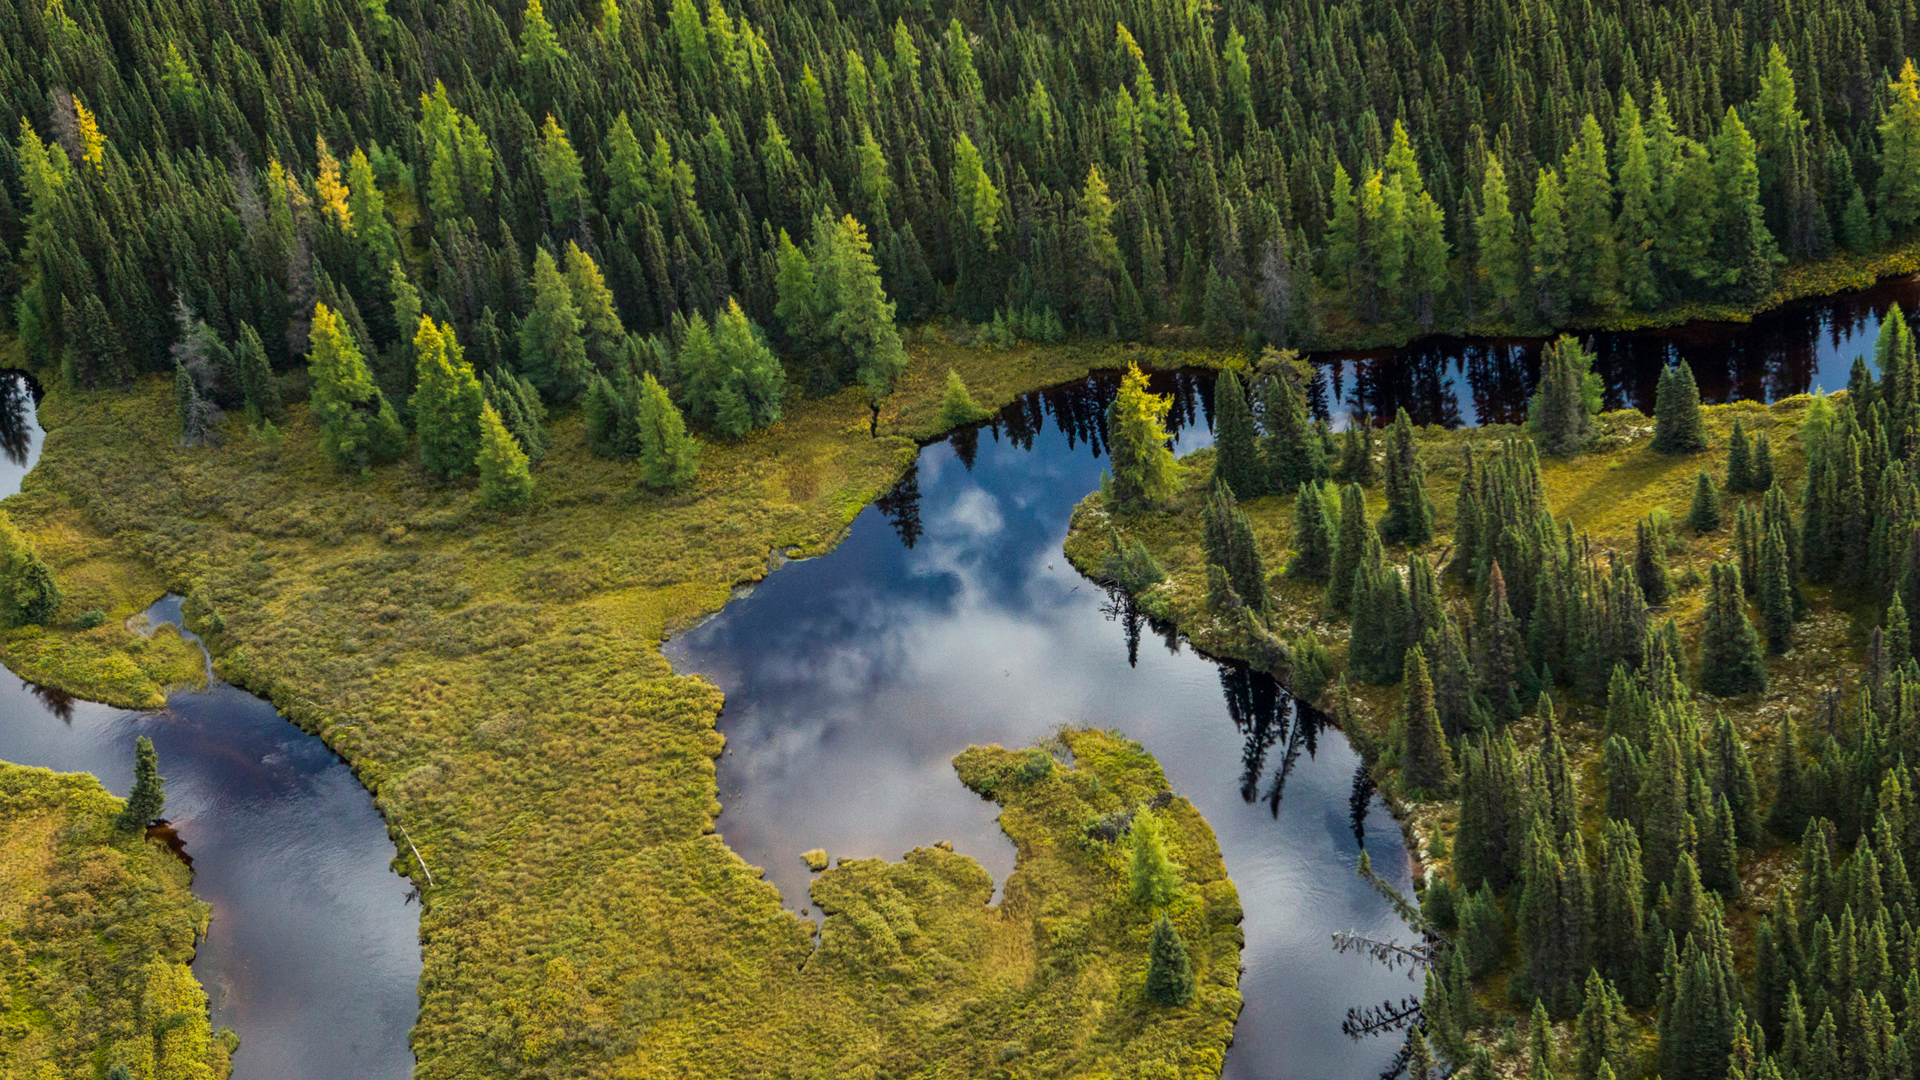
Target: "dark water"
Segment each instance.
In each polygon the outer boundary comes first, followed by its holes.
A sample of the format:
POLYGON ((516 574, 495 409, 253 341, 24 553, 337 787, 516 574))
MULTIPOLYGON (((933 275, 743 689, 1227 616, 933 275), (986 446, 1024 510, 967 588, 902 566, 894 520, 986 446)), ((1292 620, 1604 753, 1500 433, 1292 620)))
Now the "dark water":
MULTIPOLYGON (((1797 302, 1744 323, 1698 323, 1666 330, 1583 335, 1604 383, 1607 408, 1635 407, 1651 415, 1659 372, 1664 365, 1682 358, 1691 365, 1707 403, 1743 399, 1769 402, 1803 392, 1845 389, 1852 360, 1864 354, 1870 361, 1880 322, 1892 304, 1899 303, 1910 322, 1920 304, 1919 275, 1882 282, 1873 288, 1829 298, 1797 302)), ((1399 349, 1323 354, 1318 405, 1338 423, 1355 409, 1388 420, 1403 406, 1416 423, 1453 427, 1522 422, 1538 368, 1541 340, 1433 338, 1399 349)))
MULTIPOLYGON (((211 926, 192 967, 212 999, 213 1021, 242 1035, 235 1080, 397 1080, 411 1075, 414 1061, 406 1038, 418 1011, 418 908, 405 901, 409 885, 388 868, 395 851, 367 792, 323 742, 284 720, 266 703, 216 679, 204 693, 175 693, 161 712, 128 711, 51 694, 0 675, 0 760, 95 775, 122 797, 131 785, 135 740, 143 734, 154 741, 166 784, 166 811, 195 869, 194 892, 213 907, 211 926)), ((13 493, 38 452, 41 435, 21 380, 0 377, 0 495, 13 493)), ((154 621, 179 623, 178 598, 166 598, 149 611, 154 621)))
MULTIPOLYGON (((1005 882, 1014 853, 995 823, 995 809, 955 780, 949 759, 970 743, 1028 744, 1064 723, 1114 727, 1142 742, 1214 827, 1246 911, 1245 1006, 1225 1074, 1240 1080, 1336 1080, 1377 1076, 1392 1060, 1398 1038, 1351 1041, 1340 1030, 1346 1010, 1418 991, 1405 978, 1331 951, 1330 936, 1341 929, 1408 937, 1389 907, 1353 874, 1362 842, 1382 872, 1406 887, 1410 868, 1400 833, 1357 773, 1357 758, 1340 733, 1297 713, 1273 681, 1213 661, 1142 626, 1067 564, 1060 550, 1072 508, 1100 480, 1104 413, 1119 380, 1108 374, 1018 400, 989 426, 925 448, 907 481, 857 519, 847 540, 828 556, 784 567, 750 594, 667 647, 678 668, 708 673, 726 692, 720 828, 731 847, 766 870, 792 908, 808 908, 802 851, 897 858, 913 846, 947 838, 1005 882)), ((1912 312, 1920 298, 1919 277, 1773 313, 1748 324, 1702 324, 1665 332, 1589 335, 1610 406, 1650 409, 1659 368, 1677 357, 1691 362, 1706 400, 1777 399, 1813 389, 1843 389, 1853 357, 1870 351, 1890 303, 1912 312)), ((1319 407, 1340 423, 1355 409, 1383 418, 1404 405, 1418 422, 1455 426, 1523 420, 1541 342, 1436 340, 1399 350, 1320 357, 1319 407)), ((1183 452, 1209 441, 1210 375, 1156 376, 1155 390, 1175 397, 1171 422, 1183 452)))

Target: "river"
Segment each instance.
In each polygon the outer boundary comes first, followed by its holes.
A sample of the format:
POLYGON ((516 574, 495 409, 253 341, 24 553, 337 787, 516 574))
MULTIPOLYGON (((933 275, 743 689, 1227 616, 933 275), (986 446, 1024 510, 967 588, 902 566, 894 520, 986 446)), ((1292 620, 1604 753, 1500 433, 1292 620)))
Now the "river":
MULTIPOLYGON (((1331 934, 1344 930, 1409 937, 1390 909, 1353 871, 1363 845, 1384 875, 1407 887, 1411 870, 1400 832, 1366 786, 1344 736, 1296 710, 1271 680, 1198 655, 1177 637, 1162 639, 1069 566, 1060 552, 1073 506, 1100 482, 1104 410, 1118 381, 1112 374, 1020 398, 988 424, 926 447, 901 487, 859 516, 845 540, 826 556, 789 565, 666 648, 677 669, 708 673, 728 695, 720 726, 728 741, 719 769, 723 838, 747 860, 765 868, 791 908, 807 911, 809 874, 798 855, 816 846, 838 856, 897 858, 912 847, 947 838, 1004 882, 1015 860, 992 805, 961 787, 949 760, 969 743, 1029 744, 1063 723, 1115 728, 1143 743, 1213 827, 1245 908, 1244 1007, 1225 1071, 1232 1080, 1354 1080, 1379 1075, 1399 1046, 1393 1037, 1352 1041, 1340 1029, 1347 1010, 1419 992, 1407 979, 1331 949, 1331 934)), ((1888 304, 1920 302, 1920 279, 1901 279, 1864 292, 1789 307, 1744 324, 1699 324, 1670 331, 1587 335, 1610 405, 1650 409, 1659 366, 1680 355, 1692 362, 1705 400, 1773 399, 1818 388, 1843 389, 1853 357, 1870 349, 1888 304)), ((1404 349, 1318 357, 1318 408, 1339 423, 1356 407, 1379 420, 1404 406, 1417 421, 1451 426, 1523 420, 1541 342, 1434 339, 1404 349)), ((1207 445, 1211 378, 1194 373, 1154 376, 1155 390, 1173 395, 1177 450, 1207 445)))
MULTIPOLYGON (((369 794, 323 742, 280 717, 271 705, 215 678, 204 692, 174 692, 163 711, 131 711, 65 698, 17 680, 0 680, 0 760, 98 776, 108 789, 124 797, 131 785, 135 742, 142 734, 153 739, 166 785, 165 817, 173 824, 194 867, 194 893, 212 906, 211 926, 192 967, 210 995, 214 1024, 238 1031, 243 1043, 234 1060, 234 1080, 405 1080, 413 1071, 408 1035, 418 1011, 419 908, 406 899, 411 885, 388 867, 396 852, 369 794)), ((0 374, 0 497, 15 493, 40 452, 41 434, 23 378, 0 374)), ((165 598, 148 612, 157 621, 179 622, 178 598, 165 598)))

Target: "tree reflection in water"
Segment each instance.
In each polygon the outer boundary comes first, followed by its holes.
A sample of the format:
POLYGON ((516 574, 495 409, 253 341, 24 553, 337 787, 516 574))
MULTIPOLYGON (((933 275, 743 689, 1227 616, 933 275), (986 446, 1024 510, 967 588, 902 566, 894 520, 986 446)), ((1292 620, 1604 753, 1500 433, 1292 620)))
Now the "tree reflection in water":
POLYGON ((37 397, 27 375, 16 371, 0 371, 0 452, 11 465, 20 468, 26 467, 31 446, 32 425, 31 420, 37 397))

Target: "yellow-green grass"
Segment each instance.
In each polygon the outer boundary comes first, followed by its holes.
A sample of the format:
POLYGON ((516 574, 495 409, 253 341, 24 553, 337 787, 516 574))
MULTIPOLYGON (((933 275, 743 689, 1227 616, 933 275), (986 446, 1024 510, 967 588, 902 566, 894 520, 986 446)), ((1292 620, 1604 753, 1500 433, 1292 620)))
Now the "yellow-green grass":
POLYGON ((190 893, 190 871, 162 843, 114 826, 123 803, 104 790, 94 777, 0 763, 0 979, 0 1076, 25 1080, 52 1080, 99 1075, 113 1064, 127 1064, 141 1080, 214 1080, 227 1076, 231 1037, 211 1032, 205 993, 189 971, 197 934, 206 929, 207 909, 190 893))
MULTIPOLYGON (((1722 529, 1699 537, 1684 525, 1699 470, 1723 480, 1728 435, 1737 417, 1750 435, 1768 433, 1778 482, 1788 491, 1799 490, 1806 462, 1796 431, 1812 399, 1803 395, 1768 406, 1747 402, 1704 409, 1712 447, 1698 455, 1666 456, 1651 450, 1652 421, 1631 409, 1598 417, 1600 434, 1586 454, 1541 462, 1551 507, 1590 539, 1597 556, 1611 549, 1631 558, 1636 523, 1658 507, 1670 513, 1685 549, 1670 556, 1676 582, 1734 555, 1732 520, 1742 501, 1758 512, 1759 496, 1725 496, 1722 529)), ((1077 506, 1065 551, 1081 571, 1096 574, 1108 550, 1110 525, 1125 539, 1142 539, 1170 576, 1142 598, 1202 648, 1217 655, 1254 659, 1242 628, 1209 612, 1198 522, 1214 455, 1210 448, 1190 454, 1178 464, 1179 493, 1172 504, 1156 512, 1110 516, 1097 491, 1077 506)), ((1851 677, 1872 614, 1854 594, 1809 587, 1810 618, 1796 627, 1795 645, 1786 655, 1769 658, 1769 690, 1736 699, 1698 698, 1704 717, 1723 711, 1743 734, 1764 776, 1781 719, 1790 707, 1805 717, 1825 689, 1851 677)), ((1398 763, 1387 750, 1392 725, 1401 713, 1400 687, 1352 683, 1347 700, 1322 699, 1323 706, 1340 710, 1408 835, 1410 849, 1435 874, 1447 874, 1447 861, 1433 852, 1449 849, 1458 806, 1450 801, 1413 802, 1399 789, 1398 763)), ((1266 497, 1244 502, 1274 587, 1274 630, 1289 640, 1313 633, 1342 664, 1347 651, 1347 621, 1323 611, 1324 588, 1284 577, 1293 524, 1293 497, 1266 497)), ((1455 494, 1468 446, 1483 460, 1503 439, 1522 434, 1511 427, 1459 430, 1423 429, 1418 437, 1436 520, 1436 539, 1419 553, 1438 562, 1451 547, 1455 494)), ((1587 850, 1598 850, 1604 788, 1599 763, 1604 702, 1556 691, 1557 726, 1580 779, 1587 850)), ((1791 860, 1792 846, 1773 845, 1742 857, 1745 898, 1728 908, 1737 948, 1747 948, 1755 924, 1791 860)), ((1696 658, 1706 589, 1697 583, 1651 614, 1656 621, 1675 618, 1690 654, 1696 658)), ((1523 750, 1537 745, 1542 733, 1536 717, 1513 725, 1523 750)), ((1497 1024, 1506 1022, 1502 976, 1485 997, 1497 1024)), ((1385 510, 1383 486, 1367 490, 1371 519, 1385 510)), ((1464 588, 1448 585, 1453 603, 1467 603, 1464 588)), ((1404 562, 1413 552, 1392 549, 1388 558, 1404 562)))
MULTIPOLYGON (((1214 1072, 1230 1031, 1218 995, 1147 1023, 1127 945, 1100 946, 1069 981, 1044 964, 1058 949, 1036 931, 1066 898, 1036 908, 1019 892, 990 913, 978 868, 958 857, 921 854, 903 870, 851 864, 815 879, 827 906, 873 903, 896 889, 932 967, 862 951, 814 949, 814 925, 782 909, 775 891, 715 835, 718 690, 703 680, 676 676, 657 648, 663 636, 721 607, 736 586, 764 576, 772 552, 820 554, 909 466, 917 438, 935 435, 946 369, 963 368, 984 404, 1130 358, 1123 349, 1017 349, 989 357, 917 345, 906 386, 875 416, 856 391, 794 404, 784 422, 739 441, 706 443, 699 477, 687 491, 661 497, 636 486, 637 466, 591 457, 577 415, 555 416, 532 510, 509 516, 477 509, 472 481, 433 482, 410 463, 343 476, 320 460, 314 422, 296 405, 277 450, 261 446, 232 421, 222 448, 178 447, 169 384, 152 378, 124 391, 51 389, 41 407, 46 451, 6 511, 47 556, 65 590, 111 615, 102 631, 167 589, 188 595, 222 676, 263 696, 345 756, 395 831, 404 826, 435 879, 423 898, 421 1016, 413 1035, 421 1078, 532 1074, 618 1076, 1135 1075, 1165 1063, 1181 1075, 1214 1072), (1028 1049, 996 1060, 1016 1040, 1028 1049)), ((53 665, 51 648, 8 654, 23 677, 77 689, 103 684, 105 664, 53 665)), ((1067 856, 1065 841, 1034 842, 1028 866, 1067 856)), ((64 615, 45 635, 69 647, 85 635, 64 615)), ((410 853, 395 868, 427 885, 410 853)), ((1186 852, 1190 873, 1217 857, 1186 852)))

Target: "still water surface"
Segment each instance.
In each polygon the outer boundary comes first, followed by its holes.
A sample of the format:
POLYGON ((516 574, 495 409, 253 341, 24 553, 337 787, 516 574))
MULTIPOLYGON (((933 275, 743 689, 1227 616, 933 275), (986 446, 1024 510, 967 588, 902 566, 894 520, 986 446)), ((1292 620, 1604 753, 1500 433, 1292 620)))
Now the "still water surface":
MULTIPOLYGON (((15 678, 0 675, 0 760, 70 772, 89 771, 121 797, 131 788, 135 739, 152 738, 166 781, 165 817, 175 826, 195 867, 194 893, 213 907, 210 931, 192 966, 210 995, 214 1023, 239 1032, 243 1045, 234 1060, 234 1080, 402 1080, 412 1074, 413 1060, 407 1037, 418 1011, 418 907, 406 902, 409 885, 388 867, 396 853, 368 793, 324 743, 280 717, 271 705, 215 678, 205 692, 175 692, 163 711, 129 711, 48 693, 15 678)), ((41 435, 23 379, 0 376, 0 496, 13 494, 38 454, 41 435)), ((166 598, 148 612, 155 622, 179 623, 178 598, 166 598)))

